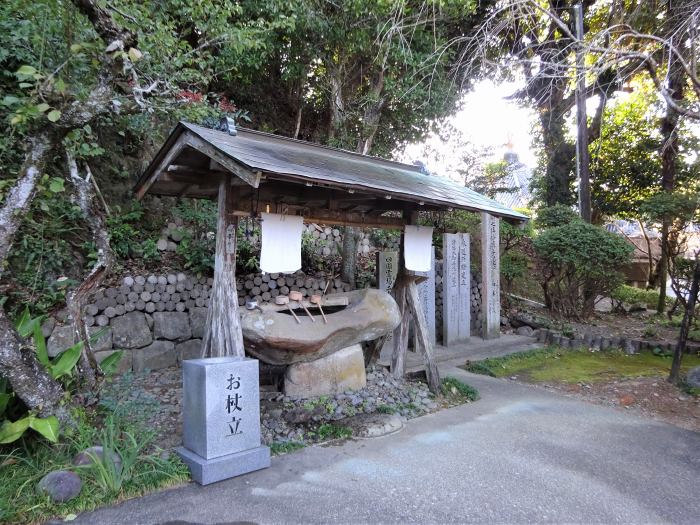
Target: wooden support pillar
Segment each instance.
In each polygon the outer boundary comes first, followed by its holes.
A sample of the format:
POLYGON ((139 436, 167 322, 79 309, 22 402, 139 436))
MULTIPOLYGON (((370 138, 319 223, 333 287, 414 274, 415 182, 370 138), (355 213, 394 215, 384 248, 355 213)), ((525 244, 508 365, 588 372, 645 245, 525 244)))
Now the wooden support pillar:
POLYGON ((500 334, 500 254, 499 231, 499 219, 485 212, 481 212, 481 241, 482 263, 482 338, 487 339, 499 338, 500 334))
MULTIPOLYGON (((398 275, 394 285, 394 297, 401 313, 401 321, 393 333, 393 350, 391 362, 391 371, 393 376, 397 378, 403 377, 405 373, 405 360, 408 343, 409 324, 412 318, 418 346, 417 350, 422 353, 426 369, 426 375, 430 391, 436 394, 440 392, 440 382, 439 373, 432 354, 433 347, 427 325, 425 314, 417 290, 416 279, 421 277, 407 271, 405 267, 404 250, 404 238, 402 234, 399 252, 399 266, 398 275)), ((411 222, 415 222, 414 216, 411 222)))
POLYGON ((236 232, 238 219, 233 212, 236 204, 234 190, 229 176, 224 176, 219 185, 214 279, 202 346, 202 357, 244 356, 243 338, 238 310, 238 300, 235 277, 236 259, 236 232))

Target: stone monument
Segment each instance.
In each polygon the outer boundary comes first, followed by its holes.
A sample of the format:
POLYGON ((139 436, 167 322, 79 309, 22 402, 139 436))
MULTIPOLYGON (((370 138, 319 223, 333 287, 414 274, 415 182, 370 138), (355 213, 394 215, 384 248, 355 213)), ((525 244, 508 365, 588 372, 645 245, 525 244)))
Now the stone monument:
POLYGON ((482 335, 484 339, 498 338, 500 334, 500 258, 499 231, 499 219, 483 211, 481 215, 482 287, 482 335))
POLYGON ((445 233, 443 239, 443 345, 447 346, 454 343, 468 341, 470 336, 470 281, 469 238, 468 234, 460 233, 453 234, 445 233))
POLYGON ((260 413, 258 360, 239 357, 218 357, 183 361, 183 446, 176 451, 190 469, 192 477, 196 482, 205 485, 270 466, 270 452, 268 447, 260 445, 260 413))

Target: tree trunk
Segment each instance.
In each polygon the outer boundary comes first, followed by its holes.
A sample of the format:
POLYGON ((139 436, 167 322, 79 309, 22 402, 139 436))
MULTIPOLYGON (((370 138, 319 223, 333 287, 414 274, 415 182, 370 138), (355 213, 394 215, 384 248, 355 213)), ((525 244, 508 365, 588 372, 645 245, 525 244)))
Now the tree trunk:
POLYGON ((84 342, 78 367, 81 379, 89 386, 94 386, 100 371, 91 348, 90 338, 86 328, 82 314, 86 299, 91 292, 95 291, 109 271, 113 262, 113 256, 103 215, 96 204, 95 193, 96 186, 93 175, 86 164, 86 178, 80 176, 77 164, 71 154, 67 153, 70 177, 76 189, 76 202, 83 213, 92 233, 97 250, 98 258, 89 274, 77 288, 67 295, 66 302, 74 332, 74 342, 82 341, 84 342))
MULTIPOLYGON (((678 125, 680 115, 671 105, 667 104, 666 113, 661 122, 662 148, 661 154, 662 160, 662 191, 671 192, 675 189, 676 169, 679 147, 678 125)), ((660 292, 657 307, 657 313, 664 313, 666 297, 666 282, 668 277, 670 250, 669 242, 670 218, 665 217, 663 221, 661 242, 662 246, 662 251, 659 269, 660 292)), ((684 86, 686 78, 686 74, 681 61, 676 54, 670 54, 667 81, 667 88, 671 98, 678 103, 684 99, 684 86)), ((668 2, 668 7, 666 32, 671 36, 675 31, 676 25, 683 22, 683 3, 668 2)), ((678 50, 683 50, 684 46, 680 46, 678 50)))
POLYGON ((349 226, 345 226, 343 234, 341 274, 341 279, 349 284, 354 290, 356 283, 357 248, 360 230, 354 227, 349 226))
POLYGON ((700 285, 700 258, 696 258, 694 270, 689 294, 680 331, 679 339, 675 349, 672 365, 668 381, 675 384, 680 383, 680 369, 682 357, 686 349, 687 340, 689 331, 694 319, 694 312, 700 285))
POLYGON ((236 202, 230 176, 224 176, 219 184, 214 281, 211 295, 202 347, 202 357, 245 356, 238 306, 238 299, 235 276, 236 260, 236 232, 238 220, 233 213, 236 202))
POLYGON ((32 347, 20 339, 16 331, 6 315, 3 309, 0 309, 0 376, 7 378, 14 392, 30 410, 36 410, 41 417, 55 415, 64 422, 70 421, 70 416, 67 410, 60 405, 64 398, 65 393, 61 385, 49 375, 45 368, 39 363, 32 347))

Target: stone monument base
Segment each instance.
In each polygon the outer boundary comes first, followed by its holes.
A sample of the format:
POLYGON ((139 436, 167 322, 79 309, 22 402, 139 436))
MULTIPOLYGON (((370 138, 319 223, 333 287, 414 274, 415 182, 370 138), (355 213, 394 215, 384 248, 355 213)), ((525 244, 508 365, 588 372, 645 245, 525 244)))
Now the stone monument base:
POLYGON ((269 448, 264 445, 254 448, 208 460, 189 450, 184 447, 179 447, 175 450, 185 464, 189 467, 193 480, 202 485, 207 485, 219 481, 269 467, 271 462, 269 448))
POLYGON ((346 390, 357 390, 366 387, 366 375, 364 363, 364 355, 360 344, 355 344, 322 358, 308 362, 291 364, 286 370, 284 382, 284 391, 287 396, 297 399, 337 394, 346 390))

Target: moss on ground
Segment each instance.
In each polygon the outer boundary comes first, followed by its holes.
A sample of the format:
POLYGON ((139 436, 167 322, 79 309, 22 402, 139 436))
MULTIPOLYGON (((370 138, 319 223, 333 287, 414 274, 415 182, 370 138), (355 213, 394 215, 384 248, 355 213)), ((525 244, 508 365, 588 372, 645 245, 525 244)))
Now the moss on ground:
MULTIPOLYGON (((499 377, 520 375, 537 382, 589 383, 621 378, 646 377, 664 377, 668 375, 671 365, 671 357, 667 355, 657 355, 652 352, 643 352, 633 355, 627 355, 620 351, 614 350, 595 352, 584 350, 564 349, 557 347, 548 347, 544 349, 518 353, 499 358, 489 359, 475 363, 469 363, 464 367, 469 371, 499 377)), ((693 355, 684 355, 682 365, 683 372, 700 364, 700 357, 693 355)))

